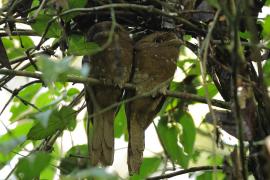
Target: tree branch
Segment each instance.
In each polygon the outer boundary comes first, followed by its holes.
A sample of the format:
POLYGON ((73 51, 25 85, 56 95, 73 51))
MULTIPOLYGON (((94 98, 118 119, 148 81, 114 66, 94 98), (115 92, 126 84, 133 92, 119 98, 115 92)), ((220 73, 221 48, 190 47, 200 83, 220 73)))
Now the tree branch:
POLYGON ((177 21, 182 23, 190 27, 199 31, 200 32, 202 32, 202 29, 198 28, 196 25, 189 21, 184 18, 181 17, 177 14, 168 13, 159 9, 158 9, 153 6, 149 6, 135 4, 121 3, 114 3, 112 4, 107 4, 105 5, 88 8, 76 8, 65 11, 59 15, 60 17, 63 16, 67 15, 71 13, 77 12, 84 13, 86 14, 94 11, 98 11, 100 10, 113 8, 118 9, 124 9, 141 10, 150 13, 158 15, 161 15, 166 17, 170 17, 176 20, 177 21))
MULTIPOLYGON (((203 103, 206 103, 206 98, 204 97, 189 93, 183 92, 175 92, 167 90, 165 91, 163 90, 158 93, 165 96, 191 100, 203 103)), ((67 76, 66 79, 67 82, 80 83, 82 83, 94 85, 102 85, 115 86, 114 84, 110 83, 103 84, 105 83, 103 82, 98 80, 90 77, 86 78, 77 76, 67 76)), ((0 69, 0 74, 28 77, 42 80, 42 74, 40 73, 35 73, 23 71, 12 70, 4 69, 0 69)), ((230 109, 230 103, 214 99, 212 99, 211 102, 214 106, 223 108, 228 109, 230 109)), ((126 83, 123 87, 123 88, 128 89, 136 89, 136 86, 132 84, 128 83, 126 83)))
POLYGON ((26 30, 22 29, 10 32, 11 33, 4 32, 4 30, 2 29, 0 29, 2 32, 0 32, 0 37, 11 36, 9 35, 16 36, 39 36, 37 33, 31 30, 26 30))
MULTIPOLYGON (((162 179, 169 178, 180 175, 193 172, 202 171, 212 171, 214 167, 212 166, 201 166, 197 167, 194 167, 187 169, 182 170, 167 174, 158 176, 152 177, 147 178, 147 180, 157 180, 162 179)), ((221 170, 224 168, 221 166, 217 166, 216 168, 217 170, 221 170)))

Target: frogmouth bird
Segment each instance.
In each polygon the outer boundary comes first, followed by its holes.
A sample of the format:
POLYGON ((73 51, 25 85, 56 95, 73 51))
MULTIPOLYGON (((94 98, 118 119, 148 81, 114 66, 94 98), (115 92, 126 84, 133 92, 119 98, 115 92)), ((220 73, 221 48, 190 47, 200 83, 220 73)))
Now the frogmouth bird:
POLYGON ((90 41, 95 42, 102 47, 107 43, 109 38, 111 38, 111 42, 103 51, 91 56, 84 56, 83 61, 88 64, 90 69, 89 76, 100 80, 107 83, 112 83, 116 86, 93 85, 95 86, 85 85, 85 95, 88 113, 90 117, 93 115, 89 120, 92 124, 92 132, 89 131, 89 151, 91 164, 94 166, 100 163, 105 166, 113 164, 114 150, 114 120, 117 108, 111 108, 104 112, 99 112, 117 102, 121 99, 123 92, 120 87, 130 79, 130 75, 133 58, 133 44, 128 32, 120 25, 116 25, 113 34, 111 31, 112 23, 108 21, 104 21, 93 25, 89 30, 87 34, 87 40, 90 41))
POLYGON ((128 97, 135 96, 139 96, 149 92, 153 92, 152 96, 137 99, 126 104, 126 111, 128 123, 129 136, 128 153, 128 165, 130 174, 138 173, 142 161, 145 142, 144 132, 159 111, 163 104, 165 97, 161 95, 153 95, 161 88, 167 88, 173 76, 176 69, 176 63, 178 58, 180 42, 174 33, 170 32, 156 32, 144 37, 135 44, 134 49, 134 72, 130 81, 136 86, 136 91, 128 92, 128 97))

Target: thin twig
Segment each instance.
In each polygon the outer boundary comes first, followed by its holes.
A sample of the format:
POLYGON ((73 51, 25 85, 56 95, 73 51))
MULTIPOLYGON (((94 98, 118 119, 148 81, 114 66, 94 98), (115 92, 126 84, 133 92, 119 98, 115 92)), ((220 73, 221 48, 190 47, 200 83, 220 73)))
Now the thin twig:
POLYGON ((201 56, 200 67, 202 76, 202 80, 203 86, 205 90, 205 95, 207 102, 207 103, 209 110, 214 122, 214 127, 213 140, 214 138, 213 146, 214 162, 213 171, 214 171, 213 175, 213 179, 217 179, 216 173, 215 173, 217 169, 216 168, 216 144, 215 144, 217 139, 216 134, 217 136, 217 121, 216 116, 213 110, 212 105, 209 94, 208 87, 206 81, 206 65, 207 61, 208 53, 210 42, 214 28, 218 20, 219 14, 220 14, 220 10, 218 10, 215 15, 213 22, 209 29, 208 33, 204 41, 203 42, 201 49, 202 54, 201 56))
MULTIPOLYGON (((147 178, 147 180, 157 180, 162 179, 169 178, 184 174, 189 173, 201 171, 211 171, 213 170, 213 166, 200 166, 198 167, 194 167, 187 169, 182 170, 171 173, 170 173, 163 175, 151 177, 147 178)), ((217 170, 221 170, 224 168, 221 166, 217 166, 216 168, 217 170)))
MULTIPOLYGON (((2 109, 0 113, 0 117, 4 111, 7 107, 14 97, 18 96, 19 92, 23 90, 25 88, 33 84, 38 83, 42 83, 42 81, 38 80, 34 81, 33 81, 22 86, 18 89, 13 90, 11 97, 9 99, 2 109)), ((25 101, 27 100, 23 100, 23 103, 27 102, 25 101)))
POLYGON ((231 1, 231 5, 232 11, 231 16, 227 17, 232 25, 232 31, 231 35, 232 43, 232 51, 231 55, 232 67, 232 90, 233 94, 232 101, 233 101, 232 106, 233 112, 237 126, 237 137, 239 142, 240 160, 240 165, 239 169, 241 169, 242 179, 246 180, 248 176, 247 175, 246 156, 245 151, 243 134, 244 132, 243 121, 240 110, 239 99, 238 94, 239 96, 238 88, 239 84, 238 80, 237 75, 243 72, 245 61, 240 51, 239 51, 241 48, 239 32, 239 27, 240 19, 239 15, 241 14, 239 10, 240 4, 234 4, 237 2, 231 1))
MULTIPOLYGON (((31 30, 18 30, 17 28, 17 30, 10 32, 10 34, 6 32, 0 32, 0 37, 4 37, 7 36, 9 37, 10 35, 15 36, 39 36, 37 33, 31 30)), ((0 30, 2 30, 1 28, 0 30)))
POLYGON ((22 98, 16 94, 14 94, 14 92, 8 88, 4 86, 2 88, 6 90, 7 91, 13 95, 11 96, 17 97, 23 104, 28 105, 29 105, 38 111, 41 111, 38 107, 31 103, 22 98))

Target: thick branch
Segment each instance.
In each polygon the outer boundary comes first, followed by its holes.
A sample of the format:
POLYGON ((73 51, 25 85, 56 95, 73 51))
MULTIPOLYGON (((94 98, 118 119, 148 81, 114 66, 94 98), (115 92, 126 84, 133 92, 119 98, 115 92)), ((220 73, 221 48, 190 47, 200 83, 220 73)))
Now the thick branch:
MULTIPOLYGON (((203 103, 206 103, 206 98, 204 97, 189 93, 177 92, 166 90, 167 91, 163 91, 159 92, 159 93, 168 97, 172 97, 184 99, 191 100, 203 103)), ((98 80, 90 77, 86 78, 77 76, 67 76, 66 81, 76 83, 85 83, 93 85, 98 85, 96 84, 103 85, 114 86, 114 84, 110 84, 108 83, 104 84, 104 82, 98 80)), ((23 71, 10 70, 6 69, 0 69, 0 74, 9 75, 20 76, 33 78, 42 80, 42 74, 40 73, 35 73, 23 71)), ((212 99, 211 102, 214 106, 223 108, 228 109, 230 109, 230 103, 218 100, 212 99)), ((123 88, 128 89, 136 89, 135 85, 128 83, 126 83, 123 87, 123 88)))

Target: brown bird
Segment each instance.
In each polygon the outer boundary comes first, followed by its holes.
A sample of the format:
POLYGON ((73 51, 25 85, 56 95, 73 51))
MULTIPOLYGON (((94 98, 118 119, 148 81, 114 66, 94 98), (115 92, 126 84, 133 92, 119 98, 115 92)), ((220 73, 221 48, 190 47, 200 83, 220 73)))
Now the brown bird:
MULTIPOLYGON (((92 123, 93 128, 89 136, 89 147, 90 161, 93 166, 99 163, 103 165, 110 165, 113 163, 114 151, 114 120, 116 112, 118 108, 112 108, 100 114, 95 114, 117 102, 121 99, 123 92, 120 87, 130 79, 130 75, 133 58, 133 44, 128 32, 120 25, 116 25, 110 45, 108 46, 102 51, 92 56, 85 56, 83 60, 84 62, 89 64, 90 71, 89 76, 100 80, 106 82, 115 84, 115 86, 110 86, 96 85, 91 87, 85 84, 87 109, 90 117, 94 113, 94 117, 89 119, 92 123)), ((107 42, 110 35, 110 33, 112 22, 104 21, 96 24, 90 28, 87 35, 88 41, 92 41, 97 43, 101 46, 107 42)))
MULTIPOLYGON (((168 32, 156 32, 144 37, 135 44, 134 52, 134 73, 131 82, 136 85, 136 92, 129 92, 129 96, 139 96, 154 89, 167 88, 176 69, 176 62, 178 58, 180 42, 174 33, 168 32)), ((138 173, 142 161, 144 148, 144 132, 159 111, 165 99, 165 97, 161 95, 157 95, 153 97, 147 97, 138 99, 126 104, 126 111, 128 123, 129 136, 128 155, 128 165, 130 174, 138 173)))

